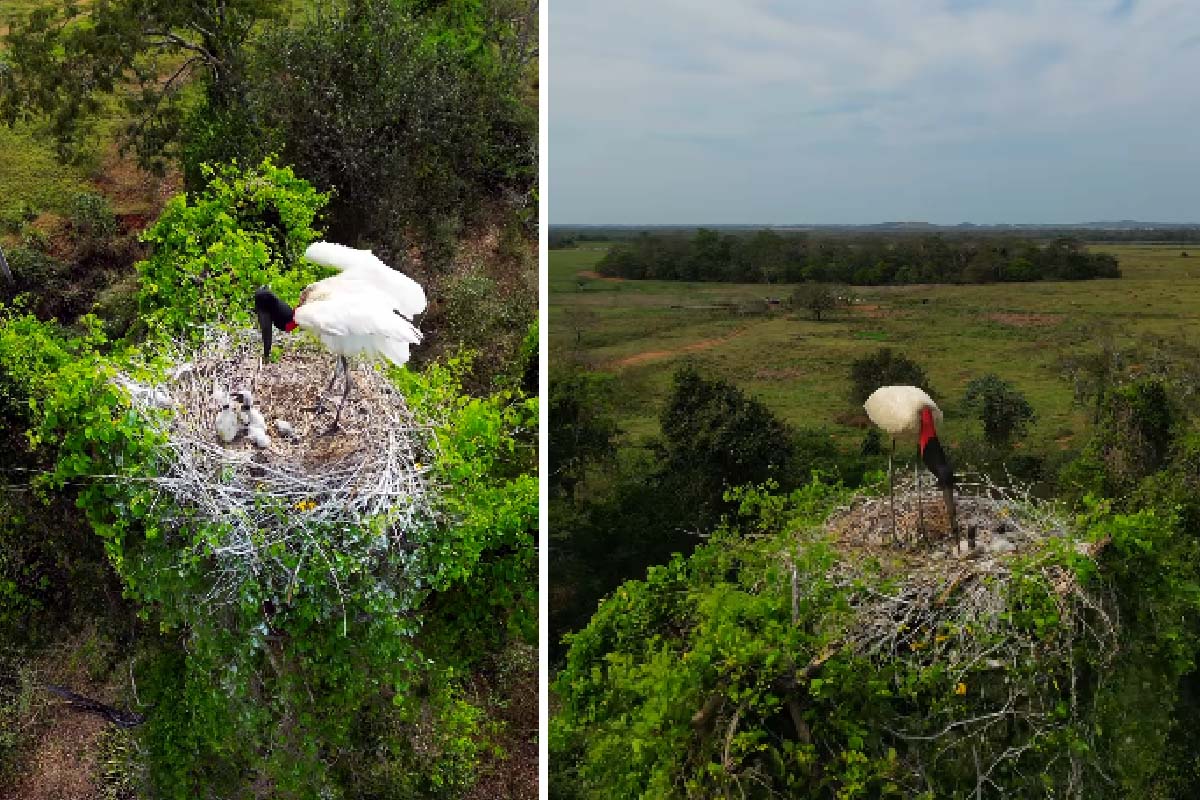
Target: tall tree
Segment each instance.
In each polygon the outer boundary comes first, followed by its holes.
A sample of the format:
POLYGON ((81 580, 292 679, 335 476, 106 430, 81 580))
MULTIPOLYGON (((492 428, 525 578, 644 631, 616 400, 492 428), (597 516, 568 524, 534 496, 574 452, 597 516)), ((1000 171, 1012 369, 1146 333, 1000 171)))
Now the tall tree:
POLYGON ((45 117, 65 153, 82 141, 111 97, 119 99, 129 116, 126 144, 132 145, 145 165, 161 166, 183 135, 190 101, 183 87, 196 80, 203 88, 203 99, 214 113, 224 113, 239 103, 244 89, 245 45, 258 22, 279 17, 280 0, 97 0, 88 4, 67 0, 59 5, 46 5, 13 22, 6 38, 6 56, 0 67, 0 117, 10 124, 21 119, 45 117))
POLYGON ((392 251, 406 249, 405 231, 412 228, 437 242, 452 240, 457 227, 492 201, 528 208, 537 174, 537 104, 528 102, 524 73, 498 58, 491 61, 461 42, 465 32, 445 42, 436 19, 412 16, 409 10, 385 0, 352 0, 341 11, 264 35, 254 65, 250 104, 254 117, 271 133, 271 145, 319 188, 336 192, 329 208, 330 235, 348 242, 365 241, 392 251))

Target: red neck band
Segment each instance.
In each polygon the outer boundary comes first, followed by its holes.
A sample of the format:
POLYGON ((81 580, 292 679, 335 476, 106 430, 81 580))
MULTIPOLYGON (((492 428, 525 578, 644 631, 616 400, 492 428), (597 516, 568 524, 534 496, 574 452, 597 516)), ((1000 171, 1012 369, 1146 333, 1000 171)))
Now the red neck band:
POLYGON ((922 453, 930 439, 936 438, 937 434, 931 409, 927 405, 921 409, 920 415, 921 417, 919 446, 922 453))

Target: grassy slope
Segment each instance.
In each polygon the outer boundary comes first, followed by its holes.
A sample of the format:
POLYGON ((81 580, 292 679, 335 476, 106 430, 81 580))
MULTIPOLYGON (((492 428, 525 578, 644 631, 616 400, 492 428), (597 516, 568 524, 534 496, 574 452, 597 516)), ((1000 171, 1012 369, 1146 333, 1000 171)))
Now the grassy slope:
POLYGON ((1063 353, 1086 349, 1096 338, 1098 326, 1110 326, 1123 340, 1144 334, 1186 335, 1200 316, 1200 258, 1181 259, 1179 246, 1131 245, 1095 247, 1119 255, 1124 275, 1121 280, 969 286, 857 287, 861 302, 851 311, 819 324, 797 315, 741 316, 722 311, 672 306, 701 306, 714 301, 789 295, 790 287, 660 282, 615 282, 579 277, 603 256, 604 246, 550 252, 550 321, 553 361, 572 356, 618 375, 622 386, 619 413, 626 428, 636 434, 652 432, 674 368, 685 359, 745 387, 793 424, 830 426, 839 438, 858 440, 860 430, 836 423, 853 409, 846 399, 848 362, 885 344, 901 350, 924 366, 947 416, 944 435, 953 443, 966 424, 953 410, 969 380, 991 371, 1010 381, 1029 397, 1039 416, 1031 441, 1056 440, 1065 447, 1083 428, 1083 415, 1072 404, 1071 386, 1060 377, 1059 362, 1063 353), (628 365, 613 363, 639 353, 674 350, 736 332, 740 334, 708 347, 628 365))
POLYGON ((73 195, 88 189, 85 172, 75 167, 61 164, 56 160, 52 144, 35 137, 29 126, 21 125, 14 128, 0 126, 0 226, 7 227, 17 224, 22 209, 29 208, 36 212, 45 211, 62 212, 73 195))

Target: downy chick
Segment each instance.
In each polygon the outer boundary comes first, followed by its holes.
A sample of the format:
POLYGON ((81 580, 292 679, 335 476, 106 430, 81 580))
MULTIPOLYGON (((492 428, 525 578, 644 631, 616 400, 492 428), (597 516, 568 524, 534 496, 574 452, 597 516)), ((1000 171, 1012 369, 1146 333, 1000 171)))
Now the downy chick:
POLYGON ((225 444, 233 442, 236 438, 241 428, 237 415, 227 402, 218 414, 216 418, 215 424, 218 436, 221 442, 225 444))

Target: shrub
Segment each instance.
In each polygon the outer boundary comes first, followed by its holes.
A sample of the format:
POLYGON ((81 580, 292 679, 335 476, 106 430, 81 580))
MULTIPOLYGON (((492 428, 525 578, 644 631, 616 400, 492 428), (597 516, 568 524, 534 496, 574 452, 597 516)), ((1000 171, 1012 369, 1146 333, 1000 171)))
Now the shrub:
POLYGON ((200 324, 218 319, 244 322, 251 318, 254 290, 269 284, 280 296, 293 297, 320 274, 316 266, 300 260, 306 246, 317 237, 316 215, 328 199, 286 167, 277 167, 270 156, 255 168, 242 169, 234 164, 204 170, 210 179, 204 190, 195 196, 179 195, 168 202, 157 222, 142 235, 153 248, 150 258, 137 264, 140 280, 139 310, 151 332, 197 335, 200 324))
POLYGON ((116 218, 106 198, 98 194, 85 192, 74 195, 69 214, 69 223, 72 231, 75 236, 101 243, 106 243, 117 235, 119 230, 116 218))
POLYGON ((845 304, 839 288, 828 284, 812 283, 802 283, 795 288, 791 296, 791 303, 793 308, 808 311, 816 321, 820 321, 823 315, 845 304))
POLYGON ((882 348, 874 353, 857 359, 850 366, 850 401, 856 405, 862 404, 878 388, 888 385, 911 385, 923 388, 929 393, 933 394, 926 375, 921 367, 903 355, 888 348, 882 348))
POLYGON ((988 374, 973 380, 968 384, 963 402, 964 407, 977 413, 983 426, 985 440, 994 447, 1008 447, 1014 437, 1023 436, 1036 417, 1032 407, 1021 393, 1010 383, 993 374, 988 374))
POLYGON ((492 52, 487 42, 470 53, 460 41, 431 34, 426 21, 410 16, 413 5, 367 0, 266 35, 254 63, 248 98, 252 114, 272 133, 285 158, 318 187, 337 191, 330 207, 330 231, 335 238, 349 243, 369 238, 396 252, 405 248, 404 235, 413 229, 433 243, 433 260, 445 263, 460 222, 470 222, 489 202, 524 203, 536 179, 537 149, 536 105, 521 98, 521 74, 481 62, 474 54, 492 52))

